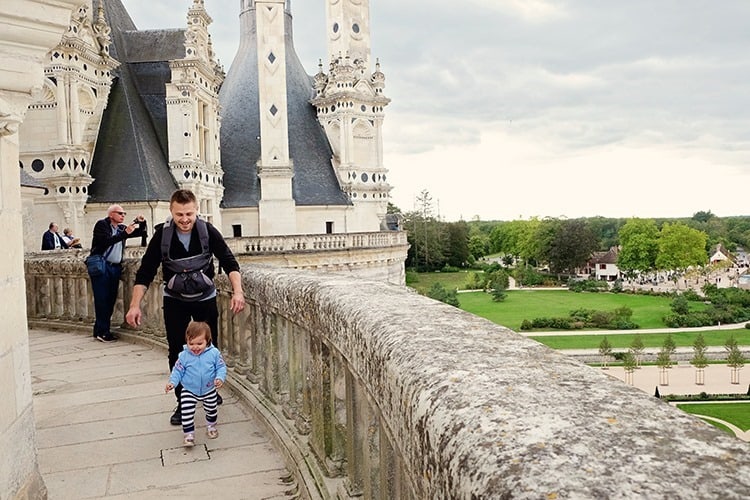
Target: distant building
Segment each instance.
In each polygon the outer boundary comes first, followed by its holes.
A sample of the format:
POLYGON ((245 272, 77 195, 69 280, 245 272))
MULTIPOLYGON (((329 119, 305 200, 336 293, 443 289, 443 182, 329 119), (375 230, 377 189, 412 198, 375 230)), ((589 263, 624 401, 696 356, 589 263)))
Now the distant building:
POLYGON ((732 264, 735 264, 737 260, 735 256, 730 252, 720 243, 715 246, 714 250, 709 259, 709 263, 713 264, 721 262, 728 262, 732 264))
POLYGON ((594 252, 587 265, 588 274, 594 277, 598 280, 605 281, 614 281, 619 278, 621 274, 617 265, 619 250, 618 246, 613 246, 608 251, 600 252, 594 252))

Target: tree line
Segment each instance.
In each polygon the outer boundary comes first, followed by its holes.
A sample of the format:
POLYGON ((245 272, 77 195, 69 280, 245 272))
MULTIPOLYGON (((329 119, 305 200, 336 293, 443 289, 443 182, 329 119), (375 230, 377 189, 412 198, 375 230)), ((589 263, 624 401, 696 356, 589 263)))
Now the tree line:
POLYGON ((415 211, 405 212, 390 204, 388 212, 401 214, 410 246, 406 266, 417 271, 433 271, 449 268, 463 268, 472 266, 477 260, 489 255, 502 255, 505 265, 512 265, 520 261, 533 266, 548 267, 551 273, 570 273, 586 264, 595 251, 605 251, 614 246, 620 246, 617 265, 624 274, 630 275, 657 270, 676 271, 705 264, 710 250, 720 243, 731 252, 738 247, 750 248, 750 216, 719 217, 708 211, 699 211, 686 218, 629 219, 596 217, 568 219, 564 218, 532 218, 527 220, 495 221, 474 220, 470 221, 444 222, 435 212, 431 195, 425 190, 417 197, 415 211))

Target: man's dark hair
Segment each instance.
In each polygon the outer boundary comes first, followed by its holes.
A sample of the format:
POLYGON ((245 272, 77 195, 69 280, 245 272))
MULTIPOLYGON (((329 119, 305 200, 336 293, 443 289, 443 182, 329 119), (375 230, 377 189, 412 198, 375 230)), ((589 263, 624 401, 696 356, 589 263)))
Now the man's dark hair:
POLYGON ((174 192, 171 196, 170 201, 170 205, 174 203, 182 204, 193 203, 197 204, 197 200, 195 195, 192 191, 185 189, 179 189, 174 192))
POLYGON ((51 229, 55 224, 54 222, 50 222, 48 229, 51 229))

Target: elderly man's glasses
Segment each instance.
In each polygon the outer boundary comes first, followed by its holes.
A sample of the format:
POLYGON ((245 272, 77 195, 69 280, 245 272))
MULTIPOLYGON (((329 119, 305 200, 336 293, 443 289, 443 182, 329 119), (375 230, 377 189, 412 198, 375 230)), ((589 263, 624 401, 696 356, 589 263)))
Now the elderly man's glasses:
POLYGON ((112 213, 120 214, 118 215, 125 216, 126 214, 126 212, 122 211, 115 211, 112 213))

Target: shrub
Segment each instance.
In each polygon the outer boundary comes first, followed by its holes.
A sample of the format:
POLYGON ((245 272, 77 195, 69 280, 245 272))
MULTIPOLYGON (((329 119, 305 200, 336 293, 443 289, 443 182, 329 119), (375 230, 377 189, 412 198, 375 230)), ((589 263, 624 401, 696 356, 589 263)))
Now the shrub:
POLYGON ((460 304, 458 300, 456 290, 446 290, 444 286, 440 282, 435 282, 428 291, 426 295, 431 298, 446 303, 455 307, 459 307, 460 304))

